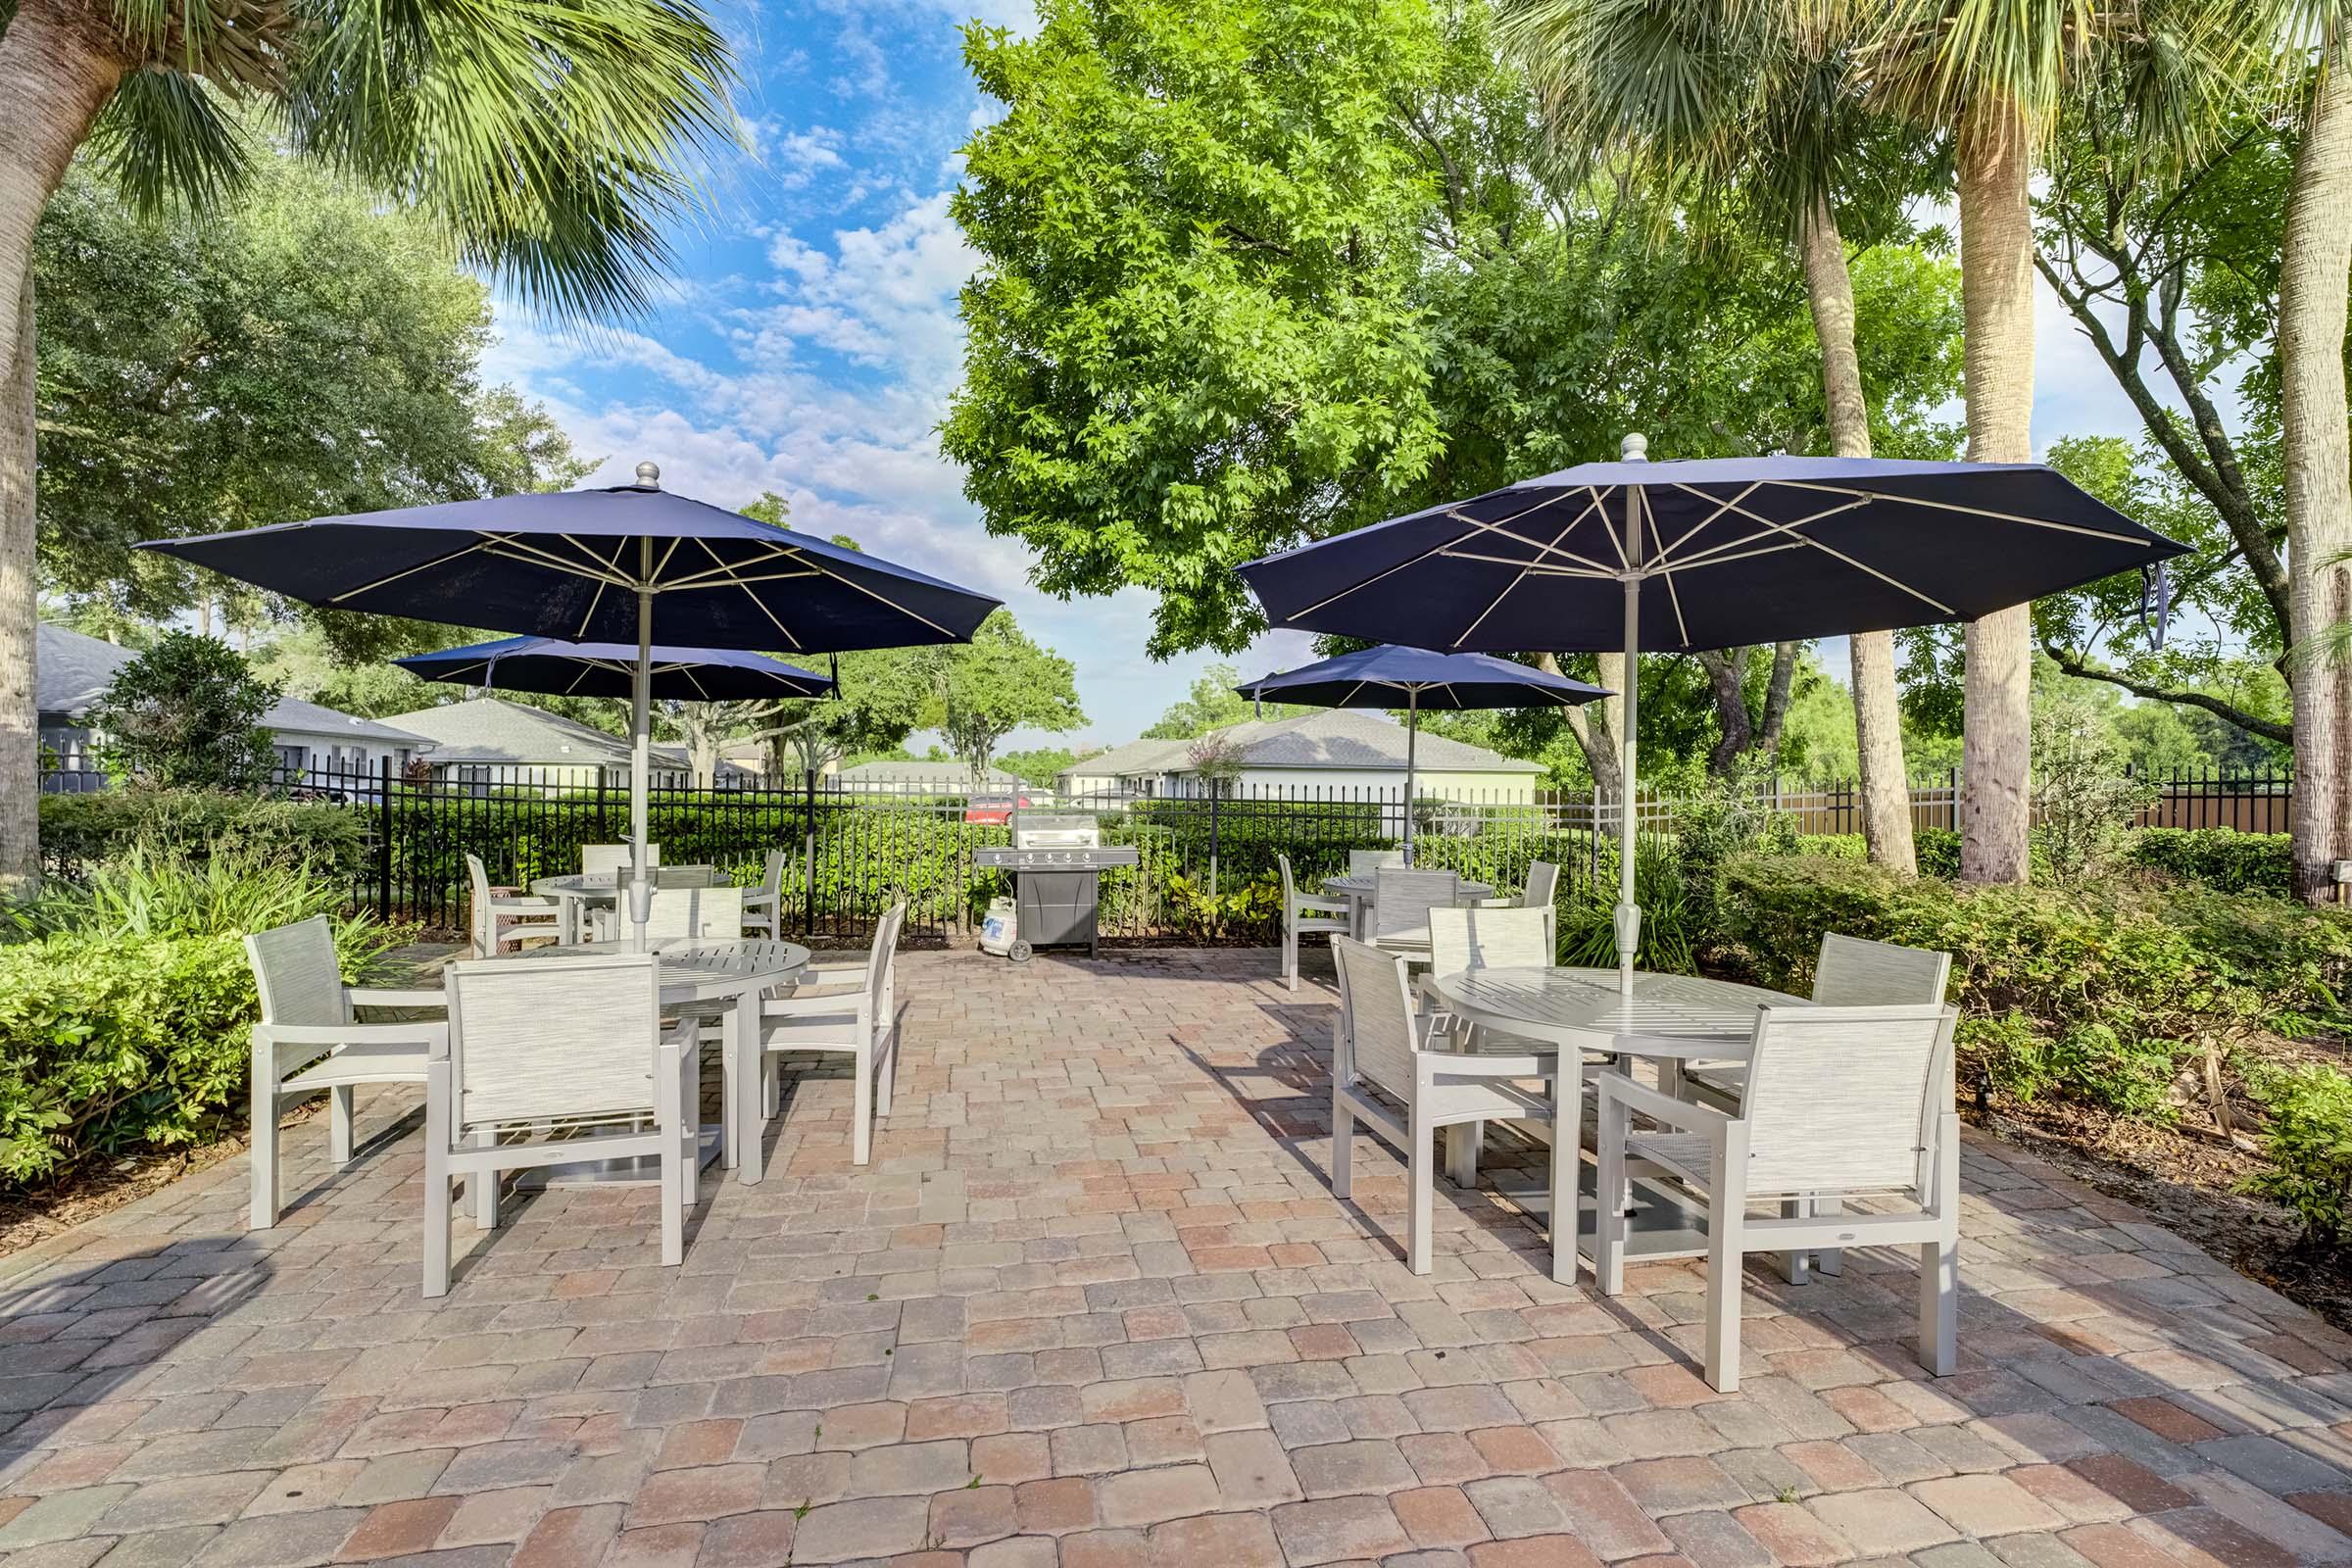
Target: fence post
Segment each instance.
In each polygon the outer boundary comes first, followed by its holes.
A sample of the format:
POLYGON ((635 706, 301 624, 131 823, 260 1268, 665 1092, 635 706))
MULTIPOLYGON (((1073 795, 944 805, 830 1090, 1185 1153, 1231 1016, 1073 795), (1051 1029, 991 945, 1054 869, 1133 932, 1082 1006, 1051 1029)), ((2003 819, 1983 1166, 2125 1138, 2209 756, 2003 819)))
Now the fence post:
POLYGON ((596 816, 596 831, 598 843, 610 843, 611 837, 608 828, 607 808, 608 789, 608 770, 600 766, 597 772, 596 816))
POLYGON ((815 799, 817 774, 815 768, 805 769, 805 841, 806 913, 805 934, 813 937, 816 906, 816 866, 815 799))
POLYGON ((393 865, 392 834, 394 818, 391 800, 394 776, 392 756, 387 752, 380 760, 380 784, 377 812, 377 841, 376 852, 378 892, 377 914, 379 921, 388 923, 391 918, 391 877, 393 865))
POLYGON ((1220 844, 1219 785, 1211 778, 1208 782, 1209 794, 1209 896, 1212 901, 1218 896, 1218 862, 1220 844))

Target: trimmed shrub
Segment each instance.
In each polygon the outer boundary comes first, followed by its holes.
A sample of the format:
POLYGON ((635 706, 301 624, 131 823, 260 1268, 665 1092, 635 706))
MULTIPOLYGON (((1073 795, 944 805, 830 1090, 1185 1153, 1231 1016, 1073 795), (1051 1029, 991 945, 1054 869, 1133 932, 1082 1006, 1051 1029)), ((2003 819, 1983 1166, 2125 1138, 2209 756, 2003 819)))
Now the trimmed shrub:
POLYGON ((2290 1071, 2275 1070, 2258 1074, 2252 1086, 2271 1115, 2260 1144, 2272 1166, 2247 1178, 2242 1190, 2271 1199, 2294 1210, 2304 1223, 2307 1242, 2332 1247, 2344 1239, 2347 1195, 2352 1193, 2352 1079, 2331 1067, 2317 1064, 2290 1071))
POLYGON ((2126 853, 2130 862, 2200 882, 2225 892, 2262 892, 2285 899, 2291 891, 2291 856, 2289 835, 2242 833, 2229 828, 2187 829, 2150 829, 2137 833, 2126 853))
MULTIPOLYGON (((337 889, 304 869, 232 853, 199 860, 143 850, 96 871, 87 886, 47 891, 24 916, 28 939, 0 946, 0 1184, 24 1185, 54 1179, 93 1156, 192 1143, 216 1135, 243 1102, 250 1066, 249 1027, 258 1016, 258 1002, 240 937, 247 922, 299 920, 338 905, 337 889)), ((336 932, 347 974, 358 976, 382 946, 382 933, 366 922, 345 922, 336 932)))
POLYGON ((2055 1092, 2131 1113, 2161 1114, 2179 1059, 2202 1033, 2258 1025, 2295 1034, 2344 1019, 2340 999, 2352 974, 2352 917, 2256 897, 2222 895, 2200 887, 1967 888, 1823 857, 1757 857, 1735 861, 1725 870, 1725 957, 1765 985, 1801 993, 1808 989, 1820 938, 1826 930, 1949 952, 1954 957, 1953 1000, 1963 1007, 1963 1054, 2006 1092, 2025 1099, 2055 1092))
POLYGON ((287 863, 308 862, 329 877, 350 878, 364 865, 368 850, 368 813, 337 805, 196 790, 127 789, 77 794, 43 795, 39 802, 40 832, 47 872, 69 878, 136 845, 195 858, 209 857, 218 845, 287 863))

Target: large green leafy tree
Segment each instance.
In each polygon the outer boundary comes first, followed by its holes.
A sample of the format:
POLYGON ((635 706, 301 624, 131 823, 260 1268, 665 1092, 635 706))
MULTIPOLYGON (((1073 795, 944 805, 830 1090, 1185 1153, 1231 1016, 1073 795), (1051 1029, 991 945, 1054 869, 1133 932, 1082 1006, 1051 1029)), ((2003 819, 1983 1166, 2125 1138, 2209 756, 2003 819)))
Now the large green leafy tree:
POLYGON ((1230 663, 1212 662, 1194 681, 1186 697, 1171 705, 1142 736, 1151 739, 1189 739, 1255 717, 1284 718, 1313 710, 1303 706, 1280 703, 1253 704, 1236 691, 1243 677, 1230 663))
POLYGON ((244 184, 252 158, 248 132, 226 108, 230 94, 249 100, 286 146, 427 215, 466 259, 512 281, 525 297, 557 311, 596 312, 642 303, 664 259, 662 224, 692 193, 686 166, 696 147, 732 132, 724 97, 731 70, 722 37, 688 0, 513 0, 494 5, 368 6, 325 0, 256 6, 221 0, 15 0, 0 17, 0 880, 13 885, 38 868, 32 665, 35 623, 35 228, 80 148, 91 139, 123 191, 146 208, 218 208, 244 184))
POLYGON ((939 731, 953 754, 978 773, 988 769, 999 742, 1018 727, 1063 733, 1086 723, 1076 688, 1073 663, 1023 633, 1008 611, 999 609, 979 625, 970 643, 920 650, 918 657, 931 681, 931 702, 924 715, 925 723, 939 731))
POLYGON ((168 788, 245 790, 266 783, 275 760, 270 734, 261 721, 280 694, 275 686, 258 678, 237 652, 217 639, 177 630, 167 633, 117 672, 90 717, 109 764, 139 783, 168 788))
MULTIPOLYGON (((222 579, 130 548, 141 540, 573 483, 588 470, 545 412, 505 387, 484 386, 478 367, 492 330, 486 286, 456 264, 428 222, 318 167, 261 151, 245 195, 219 215, 144 219, 85 155, 50 205, 39 233, 34 274, 41 301, 38 411, 41 450, 40 564, 48 587, 74 600, 97 599, 117 612, 160 620, 220 591, 222 579)), ((380 617, 334 617, 340 633, 385 633, 380 617)))
POLYGON ((964 53, 978 83, 1006 113, 972 138, 954 214, 983 262, 961 297, 968 329, 965 377, 942 433, 992 531, 1019 537, 1039 554, 1038 583, 1052 593, 1102 593, 1130 583, 1156 593, 1152 653, 1243 646, 1259 623, 1232 566, 1269 549, 1368 517, 1427 468, 1439 446, 1428 387, 1428 341, 1410 294, 1429 191, 1423 169, 1394 132, 1395 102, 1430 79, 1439 37, 1415 0, 1046 0, 1034 36, 973 27, 964 53))

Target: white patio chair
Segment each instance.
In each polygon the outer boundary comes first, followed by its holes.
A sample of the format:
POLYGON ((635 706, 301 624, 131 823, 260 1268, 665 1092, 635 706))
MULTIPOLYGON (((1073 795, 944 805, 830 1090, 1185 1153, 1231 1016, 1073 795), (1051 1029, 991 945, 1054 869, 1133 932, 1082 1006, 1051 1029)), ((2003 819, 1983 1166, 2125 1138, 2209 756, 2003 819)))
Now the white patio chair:
MULTIPOLYGON (((1553 960, 1556 912, 1548 904, 1540 908, 1445 907, 1429 910, 1430 975, 1452 974, 1480 968, 1548 967, 1553 960)), ((1531 1054, 1554 1048, 1486 1030, 1473 1037, 1467 1028, 1439 1009, 1432 1008, 1433 1046, 1442 1041, 1452 1049, 1500 1048, 1507 1042, 1531 1054)), ((1475 1187, 1484 1128, 1480 1121, 1460 1124, 1448 1133, 1447 1177, 1460 1187, 1475 1187)))
POLYGON ((542 938, 555 941, 560 935, 558 906, 550 900, 495 890, 480 857, 467 853, 466 858, 470 888, 469 921, 469 955, 476 957, 493 956, 511 944, 518 948, 525 942, 542 938))
MULTIPOLYGON (((648 913, 647 936, 648 945, 680 941, 740 940, 743 932, 744 890, 731 886, 662 887, 652 892, 648 913)), ((617 928, 625 935, 628 925, 624 920, 617 928)))
POLYGON ((1283 971, 1288 989, 1296 993, 1298 986, 1299 937, 1312 933, 1347 934, 1351 929, 1347 901, 1304 896, 1298 892, 1288 855, 1277 855, 1282 887, 1283 971))
MULTIPOLYGON (((890 1114, 899 1044, 895 1020, 895 948, 906 908, 901 902, 885 911, 863 964, 811 967, 788 995, 768 998, 762 1004, 760 1031, 760 1121, 780 1112, 780 1053, 848 1054, 853 1059, 852 1163, 869 1163, 874 1118, 890 1114)), ((741 1158, 752 1161, 755 1177, 761 1154, 757 1130, 745 1140, 741 1158)))
POLYGON ((1929 1004, 1880 1007, 1761 1006, 1748 1054, 1747 1091, 1737 1114, 1684 1101, 1612 1072, 1598 1076, 1598 1209, 1594 1262, 1602 1295, 1622 1293, 1629 1211, 1629 1164, 1660 1172, 1705 1198, 1708 1252, 1704 1371, 1708 1385, 1725 1394, 1738 1390, 1741 1267, 1748 1251, 1802 1252, 1828 1248, 1911 1244, 1920 1248, 1920 1359, 1938 1377, 1954 1365, 1959 1210, 1958 1119, 1952 1108, 1952 1008, 1929 1004), (1911 1211, 1748 1216, 1749 1202, 1825 1196, 1907 1200, 1911 1211), (1666 1130, 1637 1131, 1631 1121, 1637 1111, 1666 1130))
MULTIPOLYGON (((1415 1015, 1410 1000, 1405 959, 1346 937, 1333 938, 1343 1006, 1335 1034, 1332 1070, 1333 1190, 1343 1201, 1350 1197, 1354 1121, 1359 1117, 1406 1156, 1408 1196, 1406 1260, 1411 1273, 1428 1274, 1432 1267, 1435 1173, 1433 1141, 1440 1128, 1499 1118, 1549 1121, 1554 1116, 1551 1094, 1524 1083, 1542 1078, 1548 1064, 1533 1055, 1494 1054, 1460 1054, 1428 1048, 1428 1020, 1415 1015), (1376 1088, 1403 1104, 1401 1119, 1368 1092, 1376 1088)), ((1575 1268, 1577 1138, 1556 1128, 1551 1142, 1550 1198, 1553 1280, 1571 1284, 1575 1268)))
POLYGON ((434 1298, 449 1291, 452 1186, 458 1176, 482 1184, 475 1219, 485 1228, 495 1225, 499 1173, 511 1169, 593 1159, 653 1156, 661 1169, 661 1258, 666 1266, 682 1262, 684 1214, 694 1200, 698 1166, 699 1057, 692 1021, 662 1031, 657 959, 652 954, 572 955, 516 961, 482 960, 450 964, 445 972, 449 1018, 446 1047, 427 1064, 423 1296, 434 1298))
POLYGON ((785 861, 785 851, 771 850, 766 857, 762 881, 758 888, 747 891, 743 904, 744 927, 747 933, 755 931, 770 940, 780 939, 780 907, 782 873, 785 861))
POLYGON ((1375 895, 1369 930, 1373 946, 1418 958, 1427 956, 1429 940, 1429 914, 1432 909, 1454 906, 1459 901, 1459 877, 1454 871, 1410 869, 1383 866, 1375 872, 1375 895))
POLYGON ((447 1039, 443 1019, 365 1023, 354 1017, 358 1007, 442 1007, 444 993, 434 989, 355 988, 343 984, 329 923, 323 915, 246 936, 245 947, 257 983, 262 1018, 252 1031, 250 1229, 271 1229, 281 1210, 280 1114, 284 1101, 329 1090, 328 1157, 339 1169, 353 1158, 354 1087, 364 1083, 424 1083, 428 1052, 447 1039))
MULTIPOLYGON (((628 844, 612 845, 588 844, 582 846, 582 874, 590 876, 622 876, 633 866, 631 848, 628 844)), ((646 848, 649 868, 662 865, 660 844, 649 843, 646 848)))
MULTIPOLYGON (((1812 999, 1817 1004, 1836 1006, 1877 1006, 1938 1004, 1944 1001, 1951 955, 1825 932, 1817 960, 1812 999)), ((1737 1061, 1686 1063, 1682 1073, 1681 1094, 1698 1102, 1736 1113, 1746 1082, 1747 1064, 1737 1061)), ((1838 1212, 1835 1197, 1811 1200, 1792 1199, 1785 1206, 1785 1213, 1838 1212)), ((1791 1253, 1783 1264, 1789 1284, 1804 1283, 1808 1261, 1803 1253, 1791 1253)), ((1812 1260, 1824 1273, 1836 1276, 1841 1271, 1841 1254, 1836 1250, 1824 1250, 1812 1260)))
POLYGON ((1515 897, 1485 900, 1486 907, 1554 907, 1560 866, 1554 862, 1532 861, 1522 892, 1515 897))
POLYGON ((1405 863, 1401 849, 1350 850, 1348 854, 1348 875, 1352 877, 1370 876, 1383 867, 1402 867, 1405 863))

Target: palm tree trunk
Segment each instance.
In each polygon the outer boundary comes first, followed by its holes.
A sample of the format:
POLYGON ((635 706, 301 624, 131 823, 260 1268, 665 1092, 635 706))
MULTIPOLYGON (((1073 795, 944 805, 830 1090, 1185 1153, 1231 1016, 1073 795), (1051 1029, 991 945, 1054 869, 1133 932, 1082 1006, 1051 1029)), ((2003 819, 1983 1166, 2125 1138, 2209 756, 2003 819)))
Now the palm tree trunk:
MULTIPOLYGON (((1979 462, 2030 462, 2034 368, 2033 229, 2028 187, 2033 140, 2024 116, 2015 103, 1996 99, 1980 106, 1962 124, 1957 139, 1969 458, 1979 462)), ((2030 875, 2031 605, 2021 605, 1968 623, 1966 641, 1961 877, 1975 883, 2024 883, 2030 875)))
MULTIPOLYGON (((1871 861, 1909 873, 1916 869, 1906 763, 1903 752, 1891 631, 1855 632, 1849 639, 1863 829, 1871 861)), ((1823 380, 1832 454, 1842 457, 1871 457, 1872 444, 1855 342, 1856 316, 1851 279, 1835 213, 1824 196, 1807 208, 1799 232, 1799 245, 1823 365, 1823 380)))
MULTIPOLYGON (((2311 648, 2327 629, 2352 619, 2352 570, 2343 560, 2352 547, 2352 454, 2348 449, 2344 350, 2347 282, 2352 279, 2352 58, 2341 33, 2330 33, 2291 184, 2282 247, 2278 337, 2282 385, 2282 428, 2288 539, 2291 635, 2297 648, 2311 648)), ((2291 823, 2292 887, 2298 896, 2316 904, 2333 896, 2332 863, 2352 857, 2352 664, 2312 660, 2292 672, 2295 793, 2291 823)))
POLYGON ((67 0, 24 0, 0 46, 0 896, 20 890, 38 874, 38 744, 35 673, 38 605, 34 433, 36 340, 31 262, 35 232, 49 197, 124 70, 97 11, 67 0))

